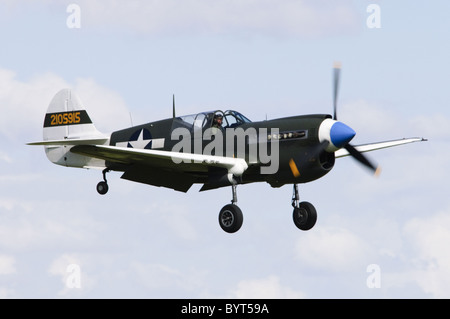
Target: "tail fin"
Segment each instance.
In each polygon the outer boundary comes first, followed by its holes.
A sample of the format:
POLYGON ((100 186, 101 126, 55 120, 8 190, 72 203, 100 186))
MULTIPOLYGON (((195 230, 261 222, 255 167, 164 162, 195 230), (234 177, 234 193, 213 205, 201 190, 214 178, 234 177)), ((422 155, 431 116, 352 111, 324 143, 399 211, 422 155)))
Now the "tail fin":
POLYGON ((43 127, 43 142, 29 143, 29 145, 44 145, 47 157, 52 162, 59 165, 75 167, 97 166, 102 167, 104 163, 100 164, 95 160, 91 158, 75 154, 70 152, 70 148, 74 145, 85 144, 104 144, 108 141, 108 137, 100 133, 95 127, 83 106, 81 100, 69 89, 63 89, 54 96, 50 103, 45 116, 43 127))
POLYGON ((44 121, 43 136, 44 140, 57 140, 98 136, 102 134, 96 129, 78 96, 73 93, 70 89, 63 89, 56 94, 51 101, 47 110, 44 121))

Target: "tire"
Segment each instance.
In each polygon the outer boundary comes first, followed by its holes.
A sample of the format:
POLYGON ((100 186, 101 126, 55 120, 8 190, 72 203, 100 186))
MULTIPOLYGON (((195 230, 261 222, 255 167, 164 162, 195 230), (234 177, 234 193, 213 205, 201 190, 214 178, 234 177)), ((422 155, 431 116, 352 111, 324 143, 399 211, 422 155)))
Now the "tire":
POLYGON ((243 223, 243 215, 241 209, 237 206, 233 204, 228 204, 222 208, 219 214, 218 218, 220 227, 227 233, 234 233, 238 231, 241 227, 243 223))
POLYGON ((315 208, 311 203, 307 202, 301 202, 298 208, 294 208, 293 215, 293 221, 297 228, 304 231, 310 230, 315 224, 317 220, 317 213, 315 208))
POLYGON ((103 181, 97 184, 97 192, 102 195, 105 195, 108 191, 109 188, 107 183, 103 181))

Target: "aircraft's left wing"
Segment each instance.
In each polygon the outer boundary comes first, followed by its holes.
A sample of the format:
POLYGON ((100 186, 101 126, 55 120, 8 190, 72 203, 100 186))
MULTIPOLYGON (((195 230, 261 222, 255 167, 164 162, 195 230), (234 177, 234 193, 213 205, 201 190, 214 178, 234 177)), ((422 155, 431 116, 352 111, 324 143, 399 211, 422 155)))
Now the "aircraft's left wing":
MULTIPOLYGON (((381 149, 386 148, 397 146, 410 143, 423 141, 427 141, 426 139, 422 138, 405 138, 401 139, 389 141, 372 143, 355 146, 355 147, 358 151, 362 153, 381 149)), ((341 149, 335 152, 335 156, 336 158, 343 157, 350 155, 346 149, 341 149)))

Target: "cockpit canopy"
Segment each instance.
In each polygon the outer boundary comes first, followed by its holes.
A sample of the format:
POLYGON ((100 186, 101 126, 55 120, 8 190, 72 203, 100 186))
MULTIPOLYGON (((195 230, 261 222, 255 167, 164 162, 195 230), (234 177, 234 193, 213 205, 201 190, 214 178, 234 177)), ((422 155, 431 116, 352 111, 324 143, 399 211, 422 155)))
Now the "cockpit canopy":
POLYGON ((240 113, 232 110, 228 110, 224 112, 220 110, 215 111, 201 112, 201 113, 177 117, 174 120, 172 129, 180 127, 184 127, 192 131, 202 129, 200 130, 204 130, 212 127, 215 117, 222 117, 222 128, 234 128, 246 123, 252 122, 246 117, 240 113))

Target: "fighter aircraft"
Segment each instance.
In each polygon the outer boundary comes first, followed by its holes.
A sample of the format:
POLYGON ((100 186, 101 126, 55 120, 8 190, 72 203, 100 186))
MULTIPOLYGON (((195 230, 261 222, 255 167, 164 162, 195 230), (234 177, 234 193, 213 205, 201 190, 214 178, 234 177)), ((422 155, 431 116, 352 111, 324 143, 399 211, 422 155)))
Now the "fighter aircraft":
POLYGON ((106 135, 97 130, 79 98, 69 89, 59 90, 50 103, 43 123, 43 141, 31 143, 27 145, 43 145, 48 159, 55 164, 70 167, 102 169, 103 179, 97 185, 97 192, 103 195, 108 192, 107 173, 111 171, 123 172, 122 178, 128 180, 185 192, 195 183, 203 184, 201 191, 230 186, 232 190, 231 204, 225 205, 219 212, 219 224, 224 231, 232 234, 241 228, 243 221, 242 211, 237 205, 237 185, 258 182, 266 182, 274 188, 287 184, 293 184, 292 206, 294 223, 300 230, 309 230, 316 224, 317 212, 312 203, 299 201, 298 184, 311 182, 322 177, 331 171, 337 158, 351 156, 377 175, 380 170, 362 153, 370 151, 426 140, 422 138, 406 138, 355 146, 349 143, 356 134, 354 130, 337 119, 337 101, 340 72, 340 65, 335 65, 333 69, 333 115, 325 114, 301 115, 284 118, 253 122, 239 112, 232 110, 213 110, 185 116, 175 116, 175 101, 171 118, 123 129, 106 135))

